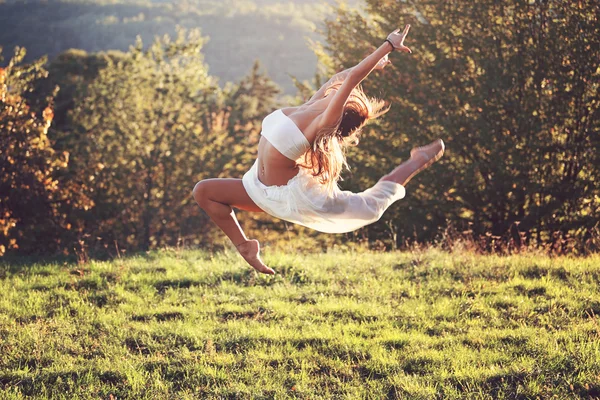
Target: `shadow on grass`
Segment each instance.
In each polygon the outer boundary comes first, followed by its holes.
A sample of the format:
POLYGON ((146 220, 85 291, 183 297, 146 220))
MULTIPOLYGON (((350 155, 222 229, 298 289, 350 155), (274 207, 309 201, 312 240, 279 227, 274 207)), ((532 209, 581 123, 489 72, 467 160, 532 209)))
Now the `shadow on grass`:
POLYGON ((241 319, 260 321, 267 321, 280 320, 282 317, 274 313, 272 310, 260 307, 256 310, 246 311, 225 311, 218 314, 218 316, 222 321, 237 320, 243 320, 241 319))
POLYGON ((190 351, 198 351, 204 348, 195 338, 176 334, 154 334, 149 337, 142 338, 136 337, 129 337, 125 339, 124 344, 130 353, 144 356, 148 356, 156 352, 168 353, 173 351, 173 349, 186 348, 190 351))
POLYGON ((460 392, 465 393, 469 393, 473 387, 477 387, 481 388, 492 398, 498 398, 501 393, 503 398, 524 400, 530 397, 520 393, 522 385, 527 377, 532 378, 532 376, 524 372, 518 372, 516 373, 500 373, 486 377, 480 380, 469 377, 461 379, 452 376, 448 378, 448 382, 460 392))
POLYGON ((162 294, 169 289, 190 289, 188 288, 199 286, 203 284, 201 281, 184 278, 184 279, 165 280, 161 280, 155 283, 154 282, 154 286, 160 294, 162 294))
POLYGON ((205 375, 200 371, 188 368, 184 363, 177 361, 148 361, 143 364, 143 369, 149 373, 159 374, 161 378, 170 383, 173 389, 177 391, 193 388, 198 396, 203 394, 198 387, 208 387, 212 385, 220 385, 225 384, 229 381, 226 378, 219 375, 205 375))
POLYGON ((71 393, 74 387, 89 383, 90 378, 96 377, 100 382, 111 386, 111 393, 120 396, 125 396, 130 389, 125 375, 115 371, 104 371, 102 372, 86 369, 84 370, 60 371, 43 371, 26 375, 6 373, 0 375, 0 387, 6 389, 13 387, 17 388, 22 395, 29 396, 39 396, 50 387, 53 394, 62 393, 71 393))
POLYGON ((177 312, 168 312, 151 314, 141 315, 134 315, 130 317, 131 320, 139 322, 145 322, 153 320, 161 321, 182 320, 185 318, 184 314, 176 311, 177 312))
POLYGON ((336 321, 343 320, 367 323, 375 322, 379 320, 379 316, 373 315, 368 315, 364 314, 360 311, 354 310, 333 310, 322 313, 325 317, 336 321))

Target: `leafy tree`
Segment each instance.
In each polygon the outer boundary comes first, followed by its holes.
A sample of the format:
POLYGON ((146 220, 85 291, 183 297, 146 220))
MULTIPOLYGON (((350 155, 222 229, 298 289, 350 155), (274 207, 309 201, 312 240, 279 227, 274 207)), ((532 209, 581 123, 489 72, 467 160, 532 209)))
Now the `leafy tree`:
POLYGON ((261 130, 262 120, 279 106, 278 96, 281 92, 280 88, 263 72, 259 61, 255 61, 249 74, 241 79, 237 84, 226 87, 224 93, 226 97, 224 108, 227 114, 227 129, 229 136, 234 139, 235 146, 224 156, 230 158, 225 166, 225 173, 239 176, 246 172, 254 162, 261 130))
POLYGON ((201 51, 205 41, 196 29, 187 33, 180 28, 175 41, 167 37, 159 38, 145 51, 140 39, 125 56, 116 60, 108 59, 106 68, 100 70, 97 77, 77 104, 70 117, 71 132, 61 139, 76 155, 71 171, 89 183, 97 206, 91 212, 78 218, 87 221, 86 230, 94 237, 101 237, 103 243, 117 242, 129 248, 146 248, 167 244, 176 244, 178 240, 192 234, 196 237, 203 231, 206 220, 192 202, 191 191, 195 182, 220 167, 218 153, 229 146, 227 136, 215 114, 215 108, 220 96, 215 80, 209 76, 201 51))
POLYGON ((34 81, 48 75, 43 66, 46 60, 42 58, 30 64, 22 64, 26 49, 16 47, 14 56, 10 59, 6 68, 0 70, 0 233, 0 256, 10 249, 27 253, 37 253, 41 249, 47 252, 64 249, 70 245, 64 238, 68 236, 67 232, 72 228, 67 219, 68 208, 89 208, 92 204, 89 199, 81 195, 79 187, 71 182, 61 182, 58 178, 60 171, 68 166, 69 153, 56 151, 47 135, 53 116, 52 97, 47 98, 47 105, 40 115, 32 111, 24 96, 32 90, 34 81))
POLYGON ((383 96, 394 105, 383 121, 366 135, 362 148, 356 149, 357 165, 353 181, 373 182, 375 178, 407 155, 410 146, 441 137, 447 142, 447 152, 440 164, 410 183, 407 197, 390 215, 400 239, 416 235, 420 240, 430 239, 445 221, 470 229, 475 235, 512 236, 516 241, 564 243, 566 237, 576 238, 584 245, 598 225, 600 193, 597 181, 600 165, 600 100, 599 96, 600 54, 600 10, 592 0, 575 2, 519 0, 500 2, 489 0, 474 2, 419 0, 407 2, 369 0, 363 13, 343 7, 338 8, 336 18, 327 22, 327 46, 330 56, 320 58, 335 68, 355 64, 370 46, 379 45, 389 32, 406 23, 412 24, 408 45, 414 50, 411 56, 390 56, 395 67, 386 69, 380 79, 369 80, 368 86, 372 93, 383 96))
MULTIPOLYGON (((69 167, 54 171, 57 180, 66 182, 91 199, 85 208, 65 207, 62 214, 71 232, 55 230, 52 235, 73 249, 73 243, 96 250, 116 245, 134 250, 181 242, 219 245, 220 231, 193 202, 190 193, 195 181, 212 177, 241 177, 254 162, 262 119, 278 105, 279 87, 263 72, 257 61, 248 75, 236 84, 228 83, 222 91, 207 71, 201 52, 204 39, 195 30, 186 37, 184 30, 180 30, 176 41, 166 37, 157 40, 145 51, 140 39, 128 53, 116 52, 91 54, 78 50, 71 50, 59 56, 49 67, 52 75, 43 80, 37 80, 26 96, 34 101, 51 93, 56 100, 55 119, 48 134, 53 140, 54 150, 71 154, 69 167), (55 86, 61 87, 56 96, 55 86)), ((276 239, 285 225, 264 214, 243 217, 247 231, 251 235, 259 231, 268 238, 271 231, 276 239)))
POLYGON ((80 93, 84 93, 88 85, 96 79, 100 70, 106 68, 109 58, 115 63, 126 55, 120 51, 111 51, 95 53, 91 53, 78 49, 69 49, 59 55, 48 64, 47 68, 48 74, 47 78, 36 82, 35 89, 29 97, 33 100, 47 97, 58 85, 60 89, 54 98, 54 116, 49 135, 54 136, 53 131, 69 129, 68 120, 68 113, 74 109, 76 100, 80 93))

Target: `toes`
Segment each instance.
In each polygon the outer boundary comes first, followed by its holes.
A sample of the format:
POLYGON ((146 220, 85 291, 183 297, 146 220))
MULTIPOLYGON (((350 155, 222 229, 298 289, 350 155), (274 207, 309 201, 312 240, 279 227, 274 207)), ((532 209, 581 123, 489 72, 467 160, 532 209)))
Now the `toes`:
POLYGON ((266 274, 273 275, 275 274, 275 271, 264 264, 262 264, 257 267, 252 266, 258 271, 258 272, 266 274))
POLYGON ((267 274, 275 274, 275 271, 266 265, 258 258, 257 259, 259 268, 256 268, 259 272, 267 274))
POLYGON ((260 258, 259 254, 260 252, 260 245, 258 241, 253 239, 242 244, 237 247, 240 254, 252 268, 261 273, 272 275, 274 275, 275 271, 264 264, 260 258))
POLYGON ((443 153, 445 149, 445 144, 441 139, 437 139, 437 140, 429 144, 420 147, 416 147, 411 150, 411 157, 418 156, 424 156, 427 160, 427 161, 431 160, 435 158, 439 158, 443 153))

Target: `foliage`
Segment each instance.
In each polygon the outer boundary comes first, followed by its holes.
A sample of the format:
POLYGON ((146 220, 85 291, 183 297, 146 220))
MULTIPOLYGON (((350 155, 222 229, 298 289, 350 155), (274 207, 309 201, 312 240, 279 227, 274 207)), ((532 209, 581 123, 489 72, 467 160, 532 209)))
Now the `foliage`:
POLYGON ((593 398, 600 396, 599 293, 600 261, 598 255, 587 258, 549 257, 534 253, 508 257, 478 256, 467 253, 445 253, 432 249, 425 252, 365 252, 333 251, 328 253, 267 252, 264 260, 278 272, 272 278, 255 274, 236 253, 172 250, 88 264, 17 264, 5 262, 0 266, 0 335, 0 397, 11 400, 28 396, 63 399, 122 398, 148 399, 165 398, 302 398, 321 399, 344 398, 440 399, 593 398))
POLYGON ((208 172, 221 169, 223 165, 221 154, 226 153, 231 139, 221 127, 223 119, 217 114, 220 92, 203 61, 201 50, 205 41, 196 30, 187 34, 181 29, 173 42, 169 37, 159 38, 145 51, 140 39, 122 58, 115 60, 108 58, 106 67, 100 70, 97 77, 88 87, 84 95, 76 99, 76 106, 70 114, 71 131, 61 138, 62 145, 73 150, 72 178, 87 181, 96 204, 92 212, 77 217, 87 222, 86 230, 106 243, 112 244, 115 240, 128 248, 147 248, 159 245, 173 244, 190 232, 201 233, 206 220, 201 218, 190 196, 195 178, 207 177, 208 172))
MULTIPOLYGON (((202 179, 222 177, 241 177, 254 161, 262 118, 277 106, 276 97, 281 90, 263 73, 257 61, 249 74, 238 83, 228 83, 223 90, 215 85, 215 79, 208 74, 201 52, 204 40, 193 30, 188 38, 182 29, 177 40, 171 42, 169 38, 158 39, 145 51, 140 40, 128 53, 93 54, 71 51, 60 56, 49 68, 54 72, 46 86, 57 84, 65 89, 59 122, 53 126, 53 133, 61 147, 72 151, 74 160, 69 171, 69 179, 85 182, 96 205, 92 210, 73 214, 71 219, 84 233, 81 244, 91 250, 105 249, 138 250, 185 242, 219 247, 227 240, 189 196, 194 183, 202 179)), ((248 234, 253 235, 273 225, 285 228, 268 215, 247 216, 242 213, 241 219, 248 234)), ((46 89, 40 85, 39 92, 43 93, 46 89)))
POLYGON ((33 99, 47 97, 58 85, 60 89, 54 98, 54 118, 48 135, 57 140, 55 131, 69 129, 68 113, 75 108, 76 103, 87 88, 98 76, 99 71, 107 67, 109 58, 115 63, 127 56, 122 51, 114 51, 91 53, 78 49, 70 49, 60 54, 47 65, 48 77, 35 83, 35 89, 29 97, 33 99))
MULTIPOLYGON (((339 5, 335 19, 327 21, 327 43, 310 43, 321 62, 314 79, 317 87, 335 70, 357 64, 391 30, 409 21, 413 26, 409 37, 412 56, 391 56, 395 65, 366 81, 368 92, 393 103, 391 111, 365 131, 361 146, 350 149, 351 174, 342 183, 346 190, 363 191, 408 156, 409 148, 442 136, 448 149, 441 162, 409 183, 407 198, 392 206, 378 223, 346 235, 322 235, 262 214, 239 213, 240 220, 249 235, 281 249, 294 240, 314 249, 346 240, 367 241, 374 247, 395 247, 411 241, 432 241, 448 229, 486 249, 520 249, 539 245, 558 253, 598 249, 600 117, 598 92, 600 69, 599 11, 590 0, 569 4, 529 1, 463 3, 422 0, 414 2, 368 1, 363 11, 339 5)), ((246 2, 226 15, 240 28, 232 31, 237 40, 219 46, 235 52, 241 47, 268 60, 264 68, 257 60, 244 78, 221 87, 209 72, 203 55, 210 47, 197 30, 176 29, 176 38, 158 37, 145 49, 141 37, 130 50, 93 53, 73 49, 60 54, 48 65, 49 79, 40 60, 21 67, 24 51, 2 71, 5 78, 2 122, 13 124, 14 134, 2 131, 2 157, 19 151, 29 169, 4 162, 2 201, 2 253, 8 248, 26 253, 36 250, 47 253, 57 250, 123 248, 135 250, 187 243, 220 247, 228 241, 192 200, 190 190, 199 179, 222 177, 241 178, 255 160, 262 119, 273 109, 307 100, 313 89, 301 76, 291 78, 299 90, 297 98, 283 97, 281 88, 272 81, 271 61, 286 75, 292 71, 279 67, 294 50, 286 31, 277 36, 270 31, 261 35, 286 44, 285 51, 271 40, 265 48, 254 46, 241 20, 277 15, 278 23, 292 29, 288 18, 299 10, 302 19, 313 4, 309 1, 291 6, 263 0, 246 2)), ((11 17, 56 20, 51 29, 43 24, 13 37, 25 40, 29 34, 52 38, 47 31, 67 33, 60 40, 74 40, 73 15, 80 25, 91 25, 90 15, 107 15, 106 23, 124 24, 148 37, 150 28, 165 13, 183 18, 182 9, 192 16, 204 15, 208 27, 222 25, 218 15, 231 6, 232 2, 185 2, 169 5, 152 2, 55 1, 51 12, 43 3, 25 12, 18 1, 0 5, 0 35, 11 17), (56 10, 66 11, 64 20, 51 17, 56 10)), ((62 47, 62 42, 53 47, 41 40, 44 51, 62 47)), ((109 46, 98 38, 99 48, 109 46)))
MULTIPOLYGON (((55 119, 48 134, 57 152, 70 153, 70 165, 54 172, 55 178, 68 183, 77 195, 91 199, 84 209, 63 204, 62 216, 69 231, 55 229, 50 237, 62 246, 48 246, 43 242, 38 242, 38 250, 45 253, 61 250, 97 256, 183 243, 221 248, 228 241, 189 196, 194 183, 201 179, 221 177, 241 177, 254 161, 262 118, 279 105, 275 97, 281 92, 256 62, 249 75, 237 83, 228 83, 223 90, 215 85, 215 79, 208 75, 201 51, 204 41, 197 30, 185 37, 185 30, 180 30, 178 38, 172 42, 168 36, 157 40, 145 51, 140 40, 128 53, 114 52, 90 54, 79 50, 71 50, 62 54, 47 67, 51 74, 47 79, 37 80, 27 95, 33 102, 42 97, 56 96, 55 119)), ((287 225, 265 214, 253 215, 241 212, 240 219, 249 236, 260 235, 266 244, 278 238, 287 225)), ((312 236, 306 229, 288 230, 286 237, 312 236)), ((36 230, 31 226, 20 235, 36 237, 36 230)), ((31 248, 25 247, 14 251, 26 255, 31 248)), ((34 218, 37 211, 29 209, 29 219, 34 218)))
POLYGON ((227 113, 227 128, 230 137, 234 138, 235 145, 230 152, 222 155, 228 160, 224 172, 231 175, 232 173, 240 177, 246 172, 255 160, 262 122, 265 117, 280 105, 277 99, 282 90, 261 69, 261 65, 257 60, 248 75, 243 78, 236 84, 225 88, 225 109, 227 113))
POLYGON ((328 65, 348 67, 358 62, 370 46, 379 45, 387 33, 406 23, 413 24, 407 44, 414 50, 412 55, 391 55, 394 68, 388 68, 379 79, 369 79, 368 86, 372 93, 385 96, 394 106, 382 122, 368 134, 355 155, 354 188, 367 186, 407 155, 410 146, 420 145, 440 136, 446 141, 447 151, 441 162, 409 184, 407 200, 387 214, 400 241, 415 236, 419 240, 432 240, 438 227, 449 222, 476 235, 488 234, 492 238, 508 234, 518 239, 524 231, 526 242, 552 242, 575 237, 583 247, 598 223, 600 208, 600 191, 597 179, 600 174, 600 12, 595 1, 562 2, 558 1, 463 2, 422 0, 409 2, 385 1, 367 1, 366 14, 341 6, 327 25, 327 47, 331 56, 322 57, 328 65))
POLYGON ((71 209, 88 209, 93 203, 79 192, 80 187, 73 182, 58 181, 60 171, 68 167, 69 153, 56 151, 47 135, 53 117, 52 96, 47 98, 47 104, 41 113, 35 113, 24 97, 32 90, 35 81, 47 75, 47 71, 42 67, 46 60, 41 59, 27 65, 21 64, 26 52, 21 48, 16 48, 14 56, 10 59, 6 68, 0 68, 0 248, 0 255, 11 249, 19 249, 28 254, 59 249, 64 245, 64 234, 73 227, 68 223, 66 212, 71 209))

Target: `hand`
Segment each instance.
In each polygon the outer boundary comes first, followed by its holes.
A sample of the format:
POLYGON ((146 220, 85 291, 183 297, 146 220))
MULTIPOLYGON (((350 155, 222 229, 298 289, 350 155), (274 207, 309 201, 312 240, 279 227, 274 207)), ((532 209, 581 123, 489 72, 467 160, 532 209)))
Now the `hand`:
POLYGON ((399 50, 397 51, 412 53, 412 52, 408 47, 404 46, 403 42, 407 35, 410 28, 410 24, 407 24, 404 29, 404 31, 400 34, 398 29, 397 29, 388 35, 387 39, 390 40, 395 50, 399 50))
POLYGON ((383 70, 387 65, 391 64, 391 62, 388 58, 388 55, 386 55, 380 59, 376 65, 374 69, 377 70, 383 70))

